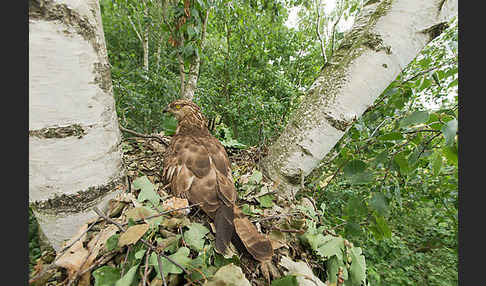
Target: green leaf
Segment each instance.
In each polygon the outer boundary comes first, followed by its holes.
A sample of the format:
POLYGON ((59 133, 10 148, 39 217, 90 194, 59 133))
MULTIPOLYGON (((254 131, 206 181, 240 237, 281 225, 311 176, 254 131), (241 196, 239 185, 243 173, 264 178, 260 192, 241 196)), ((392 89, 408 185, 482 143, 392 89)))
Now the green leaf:
POLYGON ((416 125, 420 124, 425 123, 429 120, 429 113, 425 111, 415 111, 405 118, 401 119, 399 123, 399 127, 403 128, 404 127, 416 125))
POLYGON ((150 182, 146 176, 142 176, 133 181, 133 185, 134 190, 138 190, 139 189, 141 190, 138 197, 138 201, 142 202, 146 200, 148 200, 152 203, 154 207, 158 206, 160 201, 160 197, 154 189, 154 185, 150 182))
POLYGON ((317 250, 318 247, 322 242, 324 238, 324 235, 322 234, 315 234, 305 233, 300 237, 305 241, 306 241, 313 250, 317 250))
POLYGON ((326 242, 322 244, 318 247, 317 252, 320 255, 324 257, 329 258, 334 255, 336 255, 342 261, 343 255, 342 251, 344 247, 344 239, 341 237, 336 237, 329 235, 327 235, 323 238, 326 242))
POLYGON ((366 267, 365 258, 360 247, 353 247, 350 251, 350 256, 352 261, 351 264, 349 271, 349 279, 351 283, 352 286, 359 286, 363 284, 366 278, 366 267))
POLYGON ((364 172, 367 166, 366 163, 360 160, 353 160, 349 162, 348 162, 344 168, 343 170, 344 174, 346 177, 350 177, 358 173, 364 172))
POLYGON ((273 280, 271 284, 271 286, 296 286, 300 285, 298 284, 296 276, 292 275, 288 275, 290 276, 285 276, 279 279, 273 280))
POLYGON ((386 141, 392 141, 405 139, 404 138, 402 134, 403 133, 398 132, 392 132, 378 137, 379 140, 386 141))
POLYGON ((454 144, 453 146, 446 146, 442 148, 442 151, 448 162, 457 166, 458 162, 458 152, 457 145, 454 144))
POLYGON ((115 234, 108 238, 105 246, 108 251, 112 251, 113 250, 118 246, 118 242, 120 234, 115 234))
POLYGON ((262 173, 260 171, 256 170, 252 173, 252 174, 249 179, 249 183, 250 182, 257 184, 261 182, 260 181, 262 180, 262 173))
POLYGON ((374 224, 370 228, 373 232, 377 239, 388 238, 392 237, 391 236, 391 231, 384 217, 380 216, 379 214, 375 213, 373 217, 374 219, 374 224))
POLYGON ((367 166, 363 161, 359 160, 352 160, 354 161, 350 161, 348 164, 347 163, 343 170, 345 178, 348 179, 351 184, 365 184, 369 183, 373 181, 373 175, 370 171, 366 170, 367 166))
MULTIPOLYGON (((145 218, 151 216, 158 214, 158 212, 151 208, 146 206, 141 206, 130 209, 126 213, 127 218, 135 220, 140 220, 145 218)), ((152 228, 157 227, 162 223, 164 219, 162 215, 158 217, 152 218, 147 220, 147 221, 152 228)))
POLYGON ((370 171, 366 170, 366 171, 359 173, 355 175, 350 178, 350 183, 353 184, 357 185, 362 184, 367 184, 372 182, 374 178, 373 174, 370 171))
POLYGON ((375 192, 369 202, 370 207, 381 215, 385 217, 389 214, 389 208, 388 203, 383 193, 379 192, 375 192))
POLYGON ((346 223, 345 228, 346 235, 355 236, 359 236, 362 234, 361 227, 358 223, 350 221, 346 223))
POLYGON ((394 159, 395 163, 399 166, 400 172, 402 175, 406 175, 408 174, 410 170, 409 167, 409 163, 407 158, 405 152, 401 152, 397 154, 396 154, 394 159))
POLYGON ((431 159, 430 163, 432 171, 432 173, 436 176, 439 174, 442 166, 443 159, 442 154, 438 153, 439 152, 434 152, 434 154, 431 159))
POLYGON ((366 207, 361 199, 357 197, 351 197, 353 198, 349 199, 344 210, 345 214, 350 218, 359 218, 365 215, 366 215, 367 211, 366 207))
POLYGON ((137 259, 141 259, 144 255, 146 251, 146 249, 140 249, 140 250, 136 252, 134 256, 136 260, 137 259))
POLYGON ((193 223, 187 227, 190 229, 185 232, 184 233, 184 240, 189 247, 198 252, 202 251, 204 247, 205 240, 204 238, 207 233, 209 233, 209 230, 203 225, 199 223, 193 223))
POLYGON ((195 29, 190 25, 187 28, 187 32, 189 36, 189 39, 193 37, 196 33, 195 29))
POLYGON ((131 268, 129 270, 126 274, 115 283, 115 286, 130 286, 136 278, 137 274, 137 270, 139 266, 140 262, 139 264, 137 264, 131 268))
POLYGON ((343 261, 336 256, 332 257, 326 261, 327 271, 327 276, 330 283, 330 285, 336 285, 337 280, 337 276, 340 266, 343 270, 343 279, 347 280, 347 269, 344 264, 343 261))
POLYGON ((92 274, 95 280, 94 286, 110 286, 115 285, 116 281, 120 279, 121 269, 109 266, 103 266, 99 268, 92 272, 92 274))
POLYGON ((456 135, 458 127, 458 121, 455 119, 448 121, 441 129, 445 139, 446 146, 452 146, 454 142, 454 139, 456 135))
MULTIPOLYGON (((192 260, 188 257, 190 253, 189 248, 185 247, 181 247, 177 252, 169 256, 169 257, 183 267, 187 267, 187 266, 192 260)), ((164 274, 164 277, 170 273, 179 274, 183 272, 179 267, 168 261, 165 257, 161 257, 162 266, 164 274)), ((157 277, 162 280, 159 270, 157 258, 157 254, 153 251, 149 259, 150 265, 154 266, 157 272, 157 277)))
POLYGON ((265 208, 269 208, 273 206, 273 195, 271 194, 267 194, 262 196, 256 198, 256 199, 260 204, 260 206, 265 208))

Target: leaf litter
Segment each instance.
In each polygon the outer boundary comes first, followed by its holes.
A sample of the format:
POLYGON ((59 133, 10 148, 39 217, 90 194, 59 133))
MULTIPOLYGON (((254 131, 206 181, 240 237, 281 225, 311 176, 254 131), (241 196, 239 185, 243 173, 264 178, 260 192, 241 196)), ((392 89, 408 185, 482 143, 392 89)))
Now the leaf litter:
MULTIPOLYGON (((94 227, 90 230, 87 223, 65 245, 72 245, 54 260, 55 273, 47 279, 48 285, 145 285, 165 285, 160 273, 162 268, 167 285, 295 285, 296 281, 305 281, 297 285, 306 285, 309 279, 316 285, 329 285, 322 262, 313 261, 313 257, 321 255, 334 255, 339 251, 339 247, 332 245, 328 247, 314 241, 314 249, 301 237, 305 234, 312 239, 313 235, 307 233, 313 217, 304 211, 307 206, 296 206, 296 202, 280 199, 276 194, 277 186, 267 180, 256 167, 259 159, 265 155, 266 150, 258 148, 228 150, 236 186, 239 194, 238 204, 260 231, 270 237, 274 253, 271 263, 260 264, 242 249, 230 244, 229 253, 222 255, 214 250, 215 237, 211 220, 195 206, 190 206, 187 200, 170 196, 162 182, 161 173, 165 146, 150 138, 131 138, 122 140, 124 153, 123 159, 131 185, 128 191, 118 195, 109 202, 106 219, 93 220, 94 227), (158 254, 162 264, 159 268, 158 254)), ((357 270, 352 274, 354 278, 363 279, 361 250, 350 252, 355 262, 351 266, 357 270)), ((31 276, 31 285, 45 285, 32 278, 40 273, 44 262, 41 257, 31 276)))

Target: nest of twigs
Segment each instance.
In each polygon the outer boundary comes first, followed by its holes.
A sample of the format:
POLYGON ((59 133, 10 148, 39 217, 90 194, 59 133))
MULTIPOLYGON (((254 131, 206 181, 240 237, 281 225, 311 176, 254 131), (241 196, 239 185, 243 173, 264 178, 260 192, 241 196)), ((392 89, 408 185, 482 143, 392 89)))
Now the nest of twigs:
POLYGON ((230 254, 224 256, 214 251, 214 227, 211 221, 197 206, 177 205, 179 201, 168 194, 161 180, 161 172, 163 165, 163 156, 169 137, 158 139, 154 137, 143 138, 133 137, 122 140, 124 154, 123 158, 130 184, 121 194, 111 201, 107 210, 94 209, 98 217, 84 225, 75 236, 56 253, 46 251, 38 261, 29 281, 31 285, 106 285, 110 285, 109 281, 118 281, 116 285, 230 285, 219 278, 217 272, 225 266, 232 264, 237 267, 230 270, 237 276, 236 269, 240 268, 244 276, 241 280, 247 279, 253 285, 270 285, 271 281, 285 275, 287 269, 280 264, 283 256, 294 260, 302 260, 315 269, 324 271, 321 265, 312 262, 311 254, 299 241, 298 237, 305 232, 307 218, 286 200, 280 199, 274 194, 276 186, 255 174, 255 170, 259 159, 264 156, 264 149, 258 148, 228 150, 232 164, 236 186, 240 194, 238 204, 260 231, 267 234, 271 240, 275 253, 271 262, 263 268, 244 249, 230 248, 230 254), (140 199, 141 188, 135 187, 144 176, 160 198, 160 206, 155 207, 140 199), (169 274, 160 276, 160 272, 169 274))

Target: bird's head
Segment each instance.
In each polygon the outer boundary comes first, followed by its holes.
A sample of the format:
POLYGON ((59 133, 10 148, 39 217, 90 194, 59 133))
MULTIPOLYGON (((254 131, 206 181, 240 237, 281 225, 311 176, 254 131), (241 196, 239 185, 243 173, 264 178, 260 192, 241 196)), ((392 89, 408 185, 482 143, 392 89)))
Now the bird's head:
POLYGON ((178 99, 169 104, 163 111, 163 113, 168 113, 166 112, 173 114, 178 121, 180 121, 188 115, 195 115, 200 114, 200 108, 196 104, 189 100, 182 99, 178 99))

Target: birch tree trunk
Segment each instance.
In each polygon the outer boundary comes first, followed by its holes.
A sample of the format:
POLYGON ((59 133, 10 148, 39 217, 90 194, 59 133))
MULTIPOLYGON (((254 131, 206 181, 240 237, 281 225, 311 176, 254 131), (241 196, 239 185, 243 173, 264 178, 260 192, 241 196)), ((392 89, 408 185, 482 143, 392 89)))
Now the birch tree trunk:
POLYGON ((146 27, 143 38, 143 67, 145 71, 148 71, 149 69, 149 27, 146 27))
MULTIPOLYGON (((195 91, 197 87, 197 81, 199 76, 200 62, 201 62, 199 54, 195 54, 193 58, 186 78, 184 79, 183 71, 184 67, 183 63, 180 64, 181 74, 181 87, 180 98, 185 99, 192 100, 194 96, 195 91)), ((208 9, 202 24, 201 39, 201 43, 200 50, 202 51, 204 47, 204 43, 206 34, 207 22, 209 17, 210 9, 208 9)))
POLYGON ((55 250, 59 250, 64 240, 72 237, 83 224, 97 215, 90 209, 95 206, 105 209, 109 200, 125 187, 125 174, 121 159, 120 135, 112 90, 110 74, 98 0, 29 0, 29 204, 33 209, 42 230, 55 250))
POLYGON ((442 32, 450 19, 457 14, 458 0, 381 0, 365 6, 358 17, 351 31, 346 35, 340 48, 334 52, 333 65, 327 65, 307 92, 306 100, 294 113, 282 134, 269 148, 269 153, 262 161, 261 166, 265 174, 278 183, 283 195, 293 197, 298 189, 302 178, 311 172, 351 126, 356 118, 360 117, 363 113, 410 62, 416 57, 423 47, 442 32))
MULTIPOLYGON (((143 32, 143 39, 142 43, 143 49, 143 67, 145 71, 148 71, 149 69, 149 25, 146 25, 145 29, 143 32)), ((148 8, 149 7, 145 6, 144 14, 147 18, 148 16, 148 8)))

